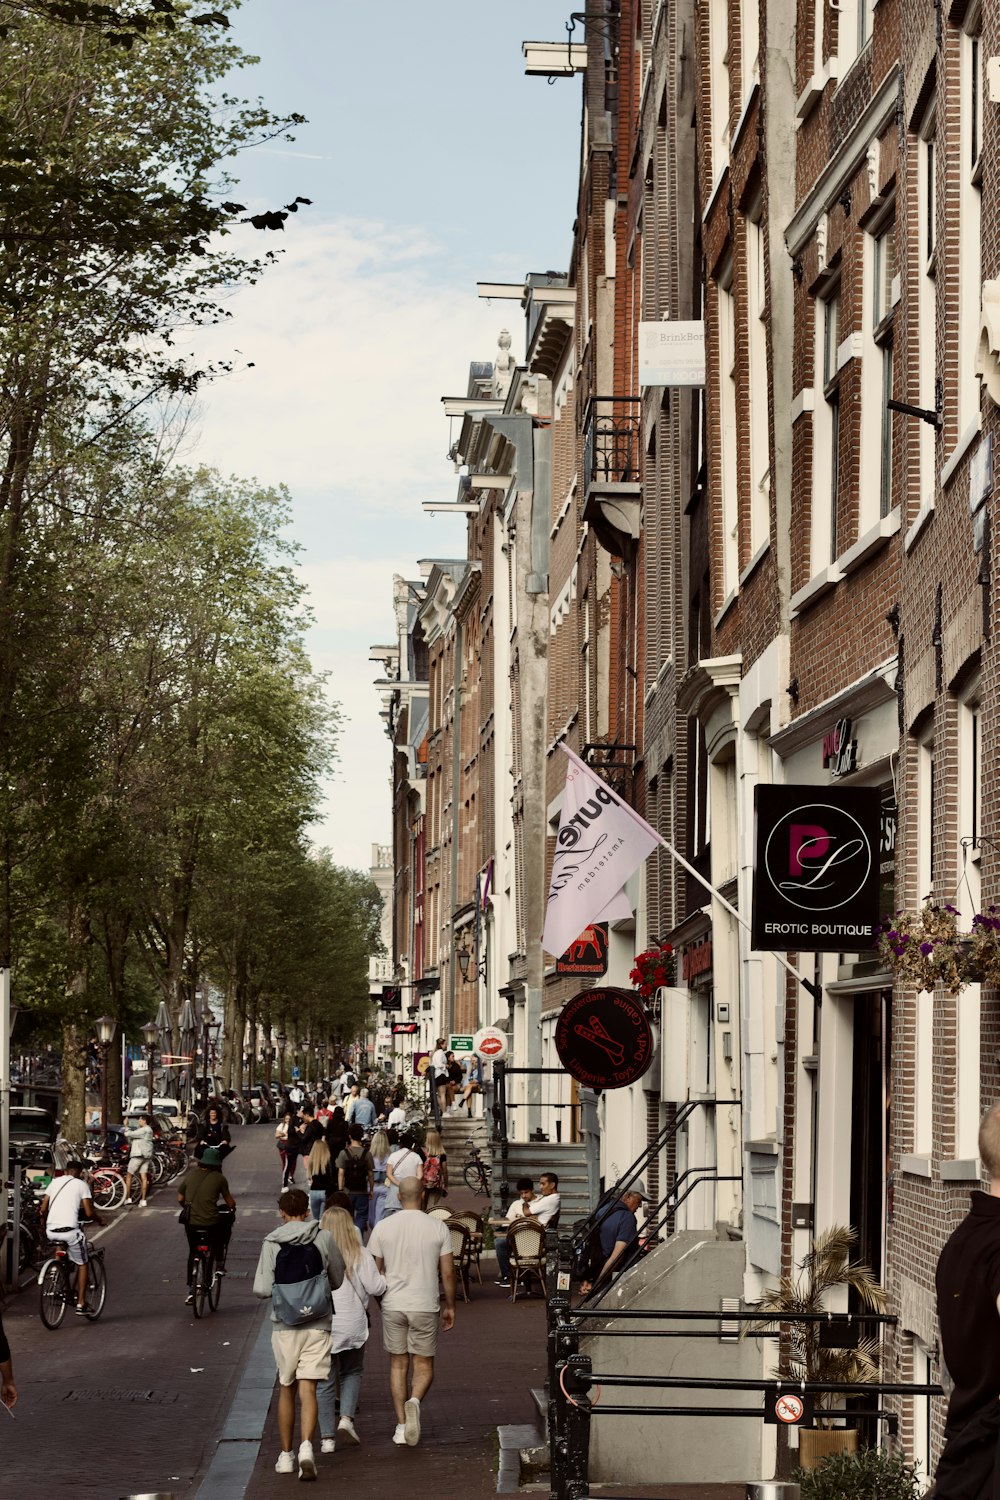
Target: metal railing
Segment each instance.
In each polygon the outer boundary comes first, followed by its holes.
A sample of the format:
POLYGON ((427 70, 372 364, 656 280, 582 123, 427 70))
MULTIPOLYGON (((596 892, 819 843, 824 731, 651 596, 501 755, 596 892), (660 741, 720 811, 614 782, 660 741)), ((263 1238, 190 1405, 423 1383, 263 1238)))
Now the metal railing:
POLYGON ((587 403, 584 421, 584 464, 585 486, 616 484, 638 484, 640 479, 640 397, 624 396, 593 397, 587 403))

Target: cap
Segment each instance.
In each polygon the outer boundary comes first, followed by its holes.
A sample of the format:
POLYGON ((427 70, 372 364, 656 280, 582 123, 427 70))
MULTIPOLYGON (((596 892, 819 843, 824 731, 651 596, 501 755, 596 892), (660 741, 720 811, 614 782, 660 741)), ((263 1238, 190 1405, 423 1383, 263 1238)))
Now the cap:
POLYGON ((634 1194, 640 1197, 643 1201, 647 1202, 651 1201, 644 1182, 642 1179, 635 1179, 622 1189, 622 1196, 629 1194, 634 1194))
POLYGON ((220 1149, 214 1146, 208 1146, 204 1150, 200 1158, 200 1164, 204 1166, 213 1166, 217 1167, 221 1165, 222 1157, 220 1149))

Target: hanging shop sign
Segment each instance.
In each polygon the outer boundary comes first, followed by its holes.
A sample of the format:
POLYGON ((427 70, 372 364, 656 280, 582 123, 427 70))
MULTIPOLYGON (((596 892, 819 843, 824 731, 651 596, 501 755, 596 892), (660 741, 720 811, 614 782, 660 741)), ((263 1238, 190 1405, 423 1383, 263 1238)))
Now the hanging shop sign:
POLYGON ((813 1400, 810 1394, 788 1389, 776 1393, 770 1392, 765 1395, 764 1410, 764 1424, 790 1426, 811 1425, 813 1417, 813 1400))
POLYGON ((402 989, 398 986, 391 986, 383 988, 380 1001, 381 1009, 386 1012, 402 1012, 402 989))
POLYGON ((501 1060, 506 1057, 508 1050, 508 1041, 506 1033, 497 1027, 485 1027, 476 1032, 473 1038, 472 1047, 473 1051, 481 1057, 491 1060, 501 1060))
POLYGON ((881 794, 878 789, 791 785, 758 787, 755 792, 755 821, 752 944, 759 950, 858 951, 874 947, 873 928, 879 920, 879 875, 881 832, 881 794))
POLYGON ((639 322, 639 387, 680 387, 701 386, 705 385, 705 342, 703 321, 662 321, 639 322))
POLYGON ((822 760, 824 768, 828 769, 833 777, 839 777, 855 771, 858 763, 857 754, 858 741, 852 734, 853 724, 849 718, 843 718, 837 722, 833 729, 822 738, 822 760))
POLYGON ((634 991, 611 987, 599 987, 581 991, 565 1005, 558 1019, 555 1036, 556 1049, 563 1066, 579 1082, 596 1089, 618 1088, 633 1083, 646 1072, 652 1060, 654 1043, 652 1027, 646 1012, 634 991))
POLYGON ((556 962, 556 974, 577 974, 603 976, 608 972, 608 923, 601 922, 588 925, 556 962))
POLYGON ((418 1033, 420 1028, 420 1022, 415 1021, 394 1021, 392 1024, 392 1036, 398 1036, 414 1035, 418 1033))

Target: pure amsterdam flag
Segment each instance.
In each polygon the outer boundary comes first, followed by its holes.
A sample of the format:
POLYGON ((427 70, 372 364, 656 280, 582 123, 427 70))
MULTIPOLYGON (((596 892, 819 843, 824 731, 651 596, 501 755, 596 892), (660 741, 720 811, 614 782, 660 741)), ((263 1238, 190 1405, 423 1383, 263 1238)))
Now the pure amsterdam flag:
POLYGON ((661 839, 653 829, 641 818, 575 754, 563 744, 562 749, 569 759, 543 934, 543 947, 558 958, 587 925, 602 917, 632 912, 621 888, 661 839))

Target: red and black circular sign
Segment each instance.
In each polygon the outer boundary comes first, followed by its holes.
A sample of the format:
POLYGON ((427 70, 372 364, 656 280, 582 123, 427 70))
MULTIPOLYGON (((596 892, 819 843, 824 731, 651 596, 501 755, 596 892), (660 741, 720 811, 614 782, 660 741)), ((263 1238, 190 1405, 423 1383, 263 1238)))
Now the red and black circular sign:
POLYGON ((581 991, 564 1006, 556 1026, 555 1042, 558 1055, 565 1069, 580 1082, 594 1089, 618 1088, 633 1083, 647 1071, 653 1056, 653 1031, 645 1011, 633 991, 611 987, 601 987, 581 991))

